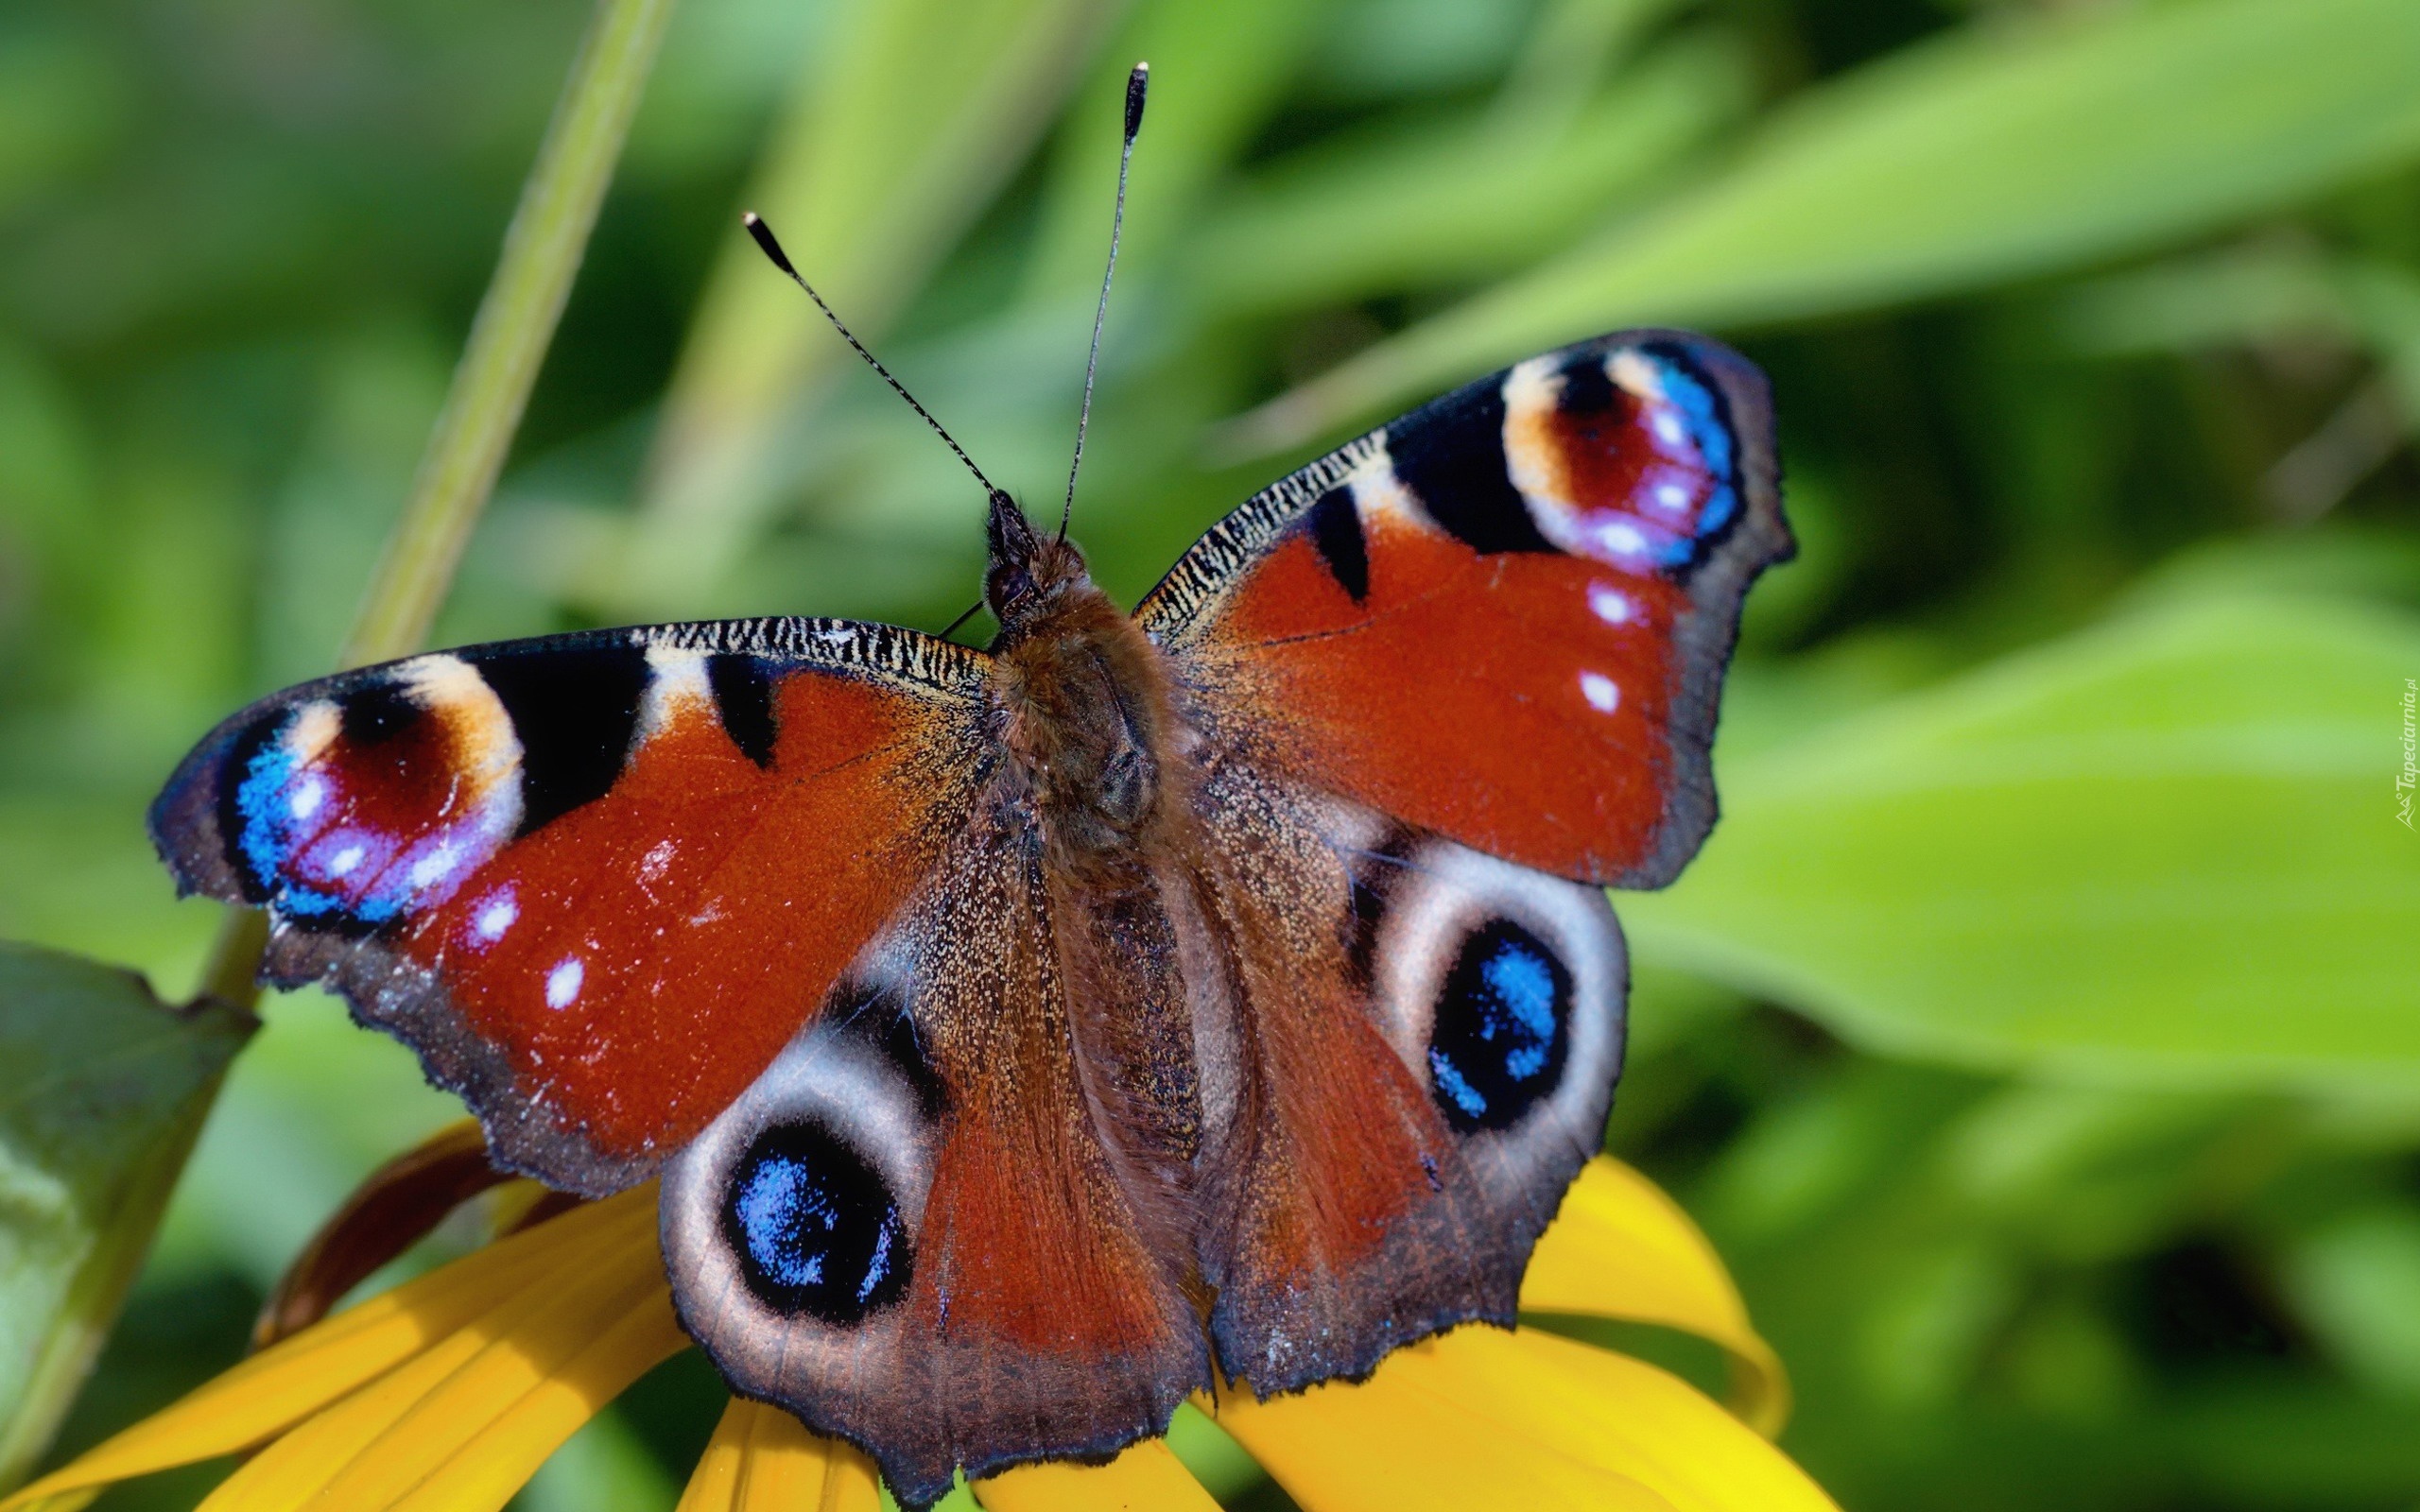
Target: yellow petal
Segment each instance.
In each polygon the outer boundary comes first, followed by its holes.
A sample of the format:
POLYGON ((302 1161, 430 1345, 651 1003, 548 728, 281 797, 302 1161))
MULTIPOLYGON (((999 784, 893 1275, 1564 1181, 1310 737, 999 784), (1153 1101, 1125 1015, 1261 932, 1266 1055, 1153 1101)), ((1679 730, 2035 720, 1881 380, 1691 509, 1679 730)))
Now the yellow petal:
POLYGON ((1743 1302, 1712 1246, 1678 1205, 1637 1171, 1604 1156, 1585 1166, 1534 1251, 1518 1300, 1523 1311, 1594 1315, 1670 1327, 1700 1335, 1724 1348, 1734 1362, 1734 1408, 1766 1435, 1778 1432, 1789 1410, 1789 1382, 1776 1355, 1752 1327, 1743 1302))
POLYGON ((1197 1398, 1306 1512, 1461 1512, 1497 1506, 1584 1507, 1611 1512, 1676 1512, 1671 1503, 1630 1475, 1589 1460, 1424 1384, 1412 1364, 1434 1354, 1433 1342, 1397 1352, 1362 1384, 1332 1383, 1263 1403, 1238 1390, 1213 1405, 1197 1398))
MULTIPOLYGON (((851 1446, 837 1444, 832 1446, 819 1512, 880 1512, 883 1503, 877 1471, 873 1461, 851 1446)), ((751 1496, 748 1512, 783 1512, 786 1504, 776 1498, 757 1498, 752 1476, 751 1496)))
POLYGON ((809 1433, 786 1410, 736 1398, 728 1406, 680 1502, 677 1512, 878 1512, 881 1503, 873 1463, 851 1446, 809 1433))
POLYGON ((314 1326, 245 1361, 173 1404, 0 1503, 0 1512, 27 1512, 54 1495, 228 1454, 257 1445, 400 1366, 526 1290, 543 1295, 601 1249, 652 1245, 655 1189, 651 1183, 514 1235, 314 1326))
POLYGON ((675 1512, 734 1512, 737 1505, 740 1466, 748 1432, 746 1417, 754 1404, 735 1397, 729 1402, 709 1443, 697 1463, 684 1488, 675 1512))
POLYGON ((1636 1360, 1533 1329, 1513 1332, 1473 1325, 1404 1352, 1400 1370, 1382 1369, 1371 1383, 1387 1393, 1427 1393, 1495 1421, 1503 1434, 1526 1435, 1574 1457, 1635 1479, 1681 1512, 1838 1512, 1824 1493, 1782 1452, 1679 1378, 1636 1360))
POLYGON ((402 1512, 464 1512, 503 1507, 562 1444, 639 1377, 689 1344, 673 1313, 668 1290, 662 1290, 617 1321, 451 1455, 406 1495, 391 1503, 402 1512))
POLYGON ((541 1288, 529 1285, 513 1292, 479 1318, 335 1404, 305 1419, 235 1469, 202 1504, 206 1512, 273 1512, 301 1506, 382 1433, 476 1355, 489 1340, 510 1333, 544 1303, 541 1288))
POLYGON ((976 1500, 988 1512, 1217 1512, 1218 1503, 1194 1480, 1164 1441, 1153 1439, 1132 1445, 1108 1464, 1099 1466, 1057 1463, 1022 1466, 974 1485, 976 1500))
POLYGON ((585 1254, 579 1269, 561 1275, 536 1306, 503 1331, 469 1330, 478 1347, 347 1458, 322 1458, 321 1483, 306 1505, 344 1512, 431 1504, 424 1499, 452 1486, 461 1491, 441 1503, 450 1507, 500 1506, 556 1445, 630 1380, 683 1346, 651 1234, 585 1254), (496 1485, 498 1468, 521 1463, 520 1478, 496 1485))

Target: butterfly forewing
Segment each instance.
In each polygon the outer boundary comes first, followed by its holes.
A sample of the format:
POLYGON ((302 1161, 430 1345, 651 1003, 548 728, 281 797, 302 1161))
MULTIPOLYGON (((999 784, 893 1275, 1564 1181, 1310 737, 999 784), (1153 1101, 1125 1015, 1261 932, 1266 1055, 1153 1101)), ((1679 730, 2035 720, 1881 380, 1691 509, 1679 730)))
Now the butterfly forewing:
POLYGON ((1219 1292, 1211 1321, 1222 1369, 1267 1391, 1365 1372, 1396 1345, 1472 1317, 1509 1324, 1529 1250, 1600 1136, 1620 1062, 1627 972, 1620 933, 1595 885, 1661 885, 1694 853, 1715 816, 1709 753, 1720 686, 1748 582, 1788 553, 1764 379, 1727 348, 1676 332, 1634 332, 1575 345, 1471 385, 1326 455, 1249 501, 1185 555, 1136 614, 1169 658, 1208 772, 1202 809, 1224 893, 1243 1032, 1239 1135, 1204 1178, 1212 1202, 1200 1254, 1219 1292))
POLYGON ((980 655, 897 629, 813 621, 755 621, 600 632, 433 654, 304 684, 237 713, 189 755, 153 809, 153 833, 183 889, 268 906, 273 924, 265 974, 283 985, 328 979, 364 1019, 408 1040, 437 1080, 467 1097, 503 1159, 559 1186, 597 1194, 638 1180, 729 1104, 796 1031, 848 960, 914 886, 967 815, 978 776, 980 655))
POLYGON ((1238 757, 1539 870, 1603 884, 1655 887, 1676 875, 1714 820, 1709 754, 1720 686, 1748 582, 1792 549, 1780 511, 1766 386, 1753 366, 1702 336, 1638 331, 1579 344, 1473 384, 1340 449, 1256 496, 1193 547, 1138 610, 1138 618, 1173 655, 1200 722, 1238 757))

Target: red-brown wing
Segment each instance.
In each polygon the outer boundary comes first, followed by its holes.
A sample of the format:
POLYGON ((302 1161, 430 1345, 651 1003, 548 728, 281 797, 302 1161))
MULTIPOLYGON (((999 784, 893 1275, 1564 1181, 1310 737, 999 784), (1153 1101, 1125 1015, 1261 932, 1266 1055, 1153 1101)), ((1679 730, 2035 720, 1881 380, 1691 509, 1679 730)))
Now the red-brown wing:
POLYGON ((1635 332, 1583 342, 1469 386, 1342 448, 1254 497, 1196 545, 1137 610, 1144 627, 1172 654, 1214 747, 1524 866, 1599 884, 1648 887, 1668 884, 1701 843, 1716 813, 1708 758, 1721 679, 1749 581, 1792 549, 1780 508, 1767 389, 1759 372, 1724 347, 1681 333, 1635 332))
MULTIPOLYGON (((1211 1383, 1208 1349, 1180 1281, 1184 1259, 1154 1246, 1160 1215, 1133 1186, 1080 1054, 1065 953, 1065 899, 1045 875, 1040 842, 1030 827, 979 816, 908 908, 866 949, 801 1038, 666 1172, 662 1237, 680 1316, 738 1390, 788 1406, 813 1428, 854 1440, 875 1457, 904 1504, 926 1505, 948 1490, 954 1469, 975 1477, 1024 1460, 1106 1454, 1165 1429, 1179 1402, 1211 1383)), ((1172 957, 1147 948, 1117 962, 1130 988, 1162 999, 1183 989, 1172 957)))
POLYGON ((1218 1295, 1209 1320, 1221 1369, 1264 1395, 1370 1371, 1392 1349, 1472 1318, 1510 1326, 1528 1255, 1582 1163, 1599 1148, 1622 1056, 1627 973, 1621 936, 1600 890, 1513 865, 1352 804, 1231 764, 1215 770, 1201 796, 1217 915, 1233 952, 1236 1035, 1204 1057, 1202 1080, 1239 1088, 1233 1114, 1206 1160, 1200 1260, 1218 1295))
POLYGON ((328 980, 368 1022, 402 1037, 481 1116, 498 1157, 553 1184, 595 1194, 637 1181, 721 1111, 794 1036, 846 964, 920 881, 967 814, 978 777, 980 656, 905 630, 822 621, 753 621, 597 632, 423 656, 289 689, 229 719, 186 759, 153 808, 152 833, 182 889, 268 907, 273 933, 263 974, 284 986, 328 980))
POLYGON ((1790 549, 1779 506, 1767 391, 1756 370, 1720 345, 1675 332, 1611 335, 1520 364, 1364 437, 1256 496, 1194 546, 1137 613, 1172 660, 1207 773, 1199 803, 1239 1026, 1223 1067, 1205 1057, 1202 1078, 1240 1087, 1234 1121, 1212 1154, 1200 1260, 1219 1293, 1209 1321, 1221 1367, 1265 1393, 1368 1371, 1392 1348, 1469 1318, 1510 1323, 1530 1248, 1600 1136, 1620 1060, 1627 978, 1620 935, 1598 885, 1668 883, 1698 847, 1715 816, 1708 755, 1722 675, 1748 582, 1790 549))

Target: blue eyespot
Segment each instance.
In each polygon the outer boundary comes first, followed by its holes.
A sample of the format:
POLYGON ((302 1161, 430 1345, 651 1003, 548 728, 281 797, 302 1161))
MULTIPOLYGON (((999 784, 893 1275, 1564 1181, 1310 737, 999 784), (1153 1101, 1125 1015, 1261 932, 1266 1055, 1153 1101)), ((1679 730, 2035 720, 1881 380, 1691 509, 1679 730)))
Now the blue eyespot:
POLYGON ((1700 509, 1693 539, 1708 538, 1721 531, 1737 509, 1737 496, 1731 483, 1734 468, 1733 437, 1712 389, 1681 363, 1658 356, 1657 365, 1665 396, 1680 408, 1703 470, 1714 485, 1700 509))
POLYGON ((1435 1099, 1450 1125, 1462 1132, 1510 1127, 1552 1092, 1560 1081, 1566 1054, 1572 980, 1563 964, 1536 936, 1508 919, 1495 919, 1473 932, 1465 940, 1438 1002, 1427 1054, 1435 1099))
POLYGON ((749 1287, 768 1307, 838 1325, 853 1324, 903 1296, 910 1274, 911 1248, 899 1210, 879 1175, 852 1148, 818 1125, 778 1125, 759 1134, 737 1165, 726 1191, 722 1226, 749 1287))
POLYGON ((389 873, 399 847, 394 836, 342 823, 336 816, 343 801, 327 773, 302 769, 283 740, 283 724, 248 759, 234 792, 233 806, 241 824, 234 840, 258 895, 289 918, 315 919, 331 916, 362 925, 381 925, 398 915, 410 899, 399 887, 374 885, 389 873))

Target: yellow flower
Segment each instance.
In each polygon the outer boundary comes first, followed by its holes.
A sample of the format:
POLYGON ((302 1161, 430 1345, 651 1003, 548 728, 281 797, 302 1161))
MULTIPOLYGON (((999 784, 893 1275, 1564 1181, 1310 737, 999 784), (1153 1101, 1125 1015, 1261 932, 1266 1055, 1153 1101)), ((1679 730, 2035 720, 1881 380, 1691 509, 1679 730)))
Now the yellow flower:
MULTIPOLYGON (((656 1246, 653 1184, 564 1211, 523 1182, 524 1223, 477 1252, 321 1321, 318 1312, 478 1184, 475 1125, 449 1130, 383 1172, 313 1246, 263 1319, 269 1345, 180 1401, 3 1501, 0 1512, 75 1512, 113 1482, 197 1461, 250 1453, 202 1503, 207 1512, 481 1512, 501 1507, 563 1441, 638 1377, 689 1344, 675 1319, 656 1246)), ((1465 1327, 1397 1352, 1362 1384, 1332 1383, 1267 1402, 1235 1391, 1195 1401, 1308 1512, 1557 1505, 1663 1512, 1822 1512, 1833 1503, 1766 1438, 1787 1412, 1787 1383, 1710 1246, 1669 1198, 1630 1168, 1602 1158, 1586 1167, 1536 1251, 1521 1293, 1524 1312, 1645 1322, 1690 1332, 1722 1346, 1734 1365, 1734 1411, 1654 1366, 1536 1328, 1465 1327)), ((882 1505, 873 1464, 852 1447, 810 1434, 780 1409, 734 1400, 682 1496, 679 1512, 873 1512, 882 1505)), ((1035 1465, 1004 1472, 971 1488, 986 1512, 1215 1509, 1217 1504, 1163 1440, 1136 1444, 1106 1466, 1035 1465)))

